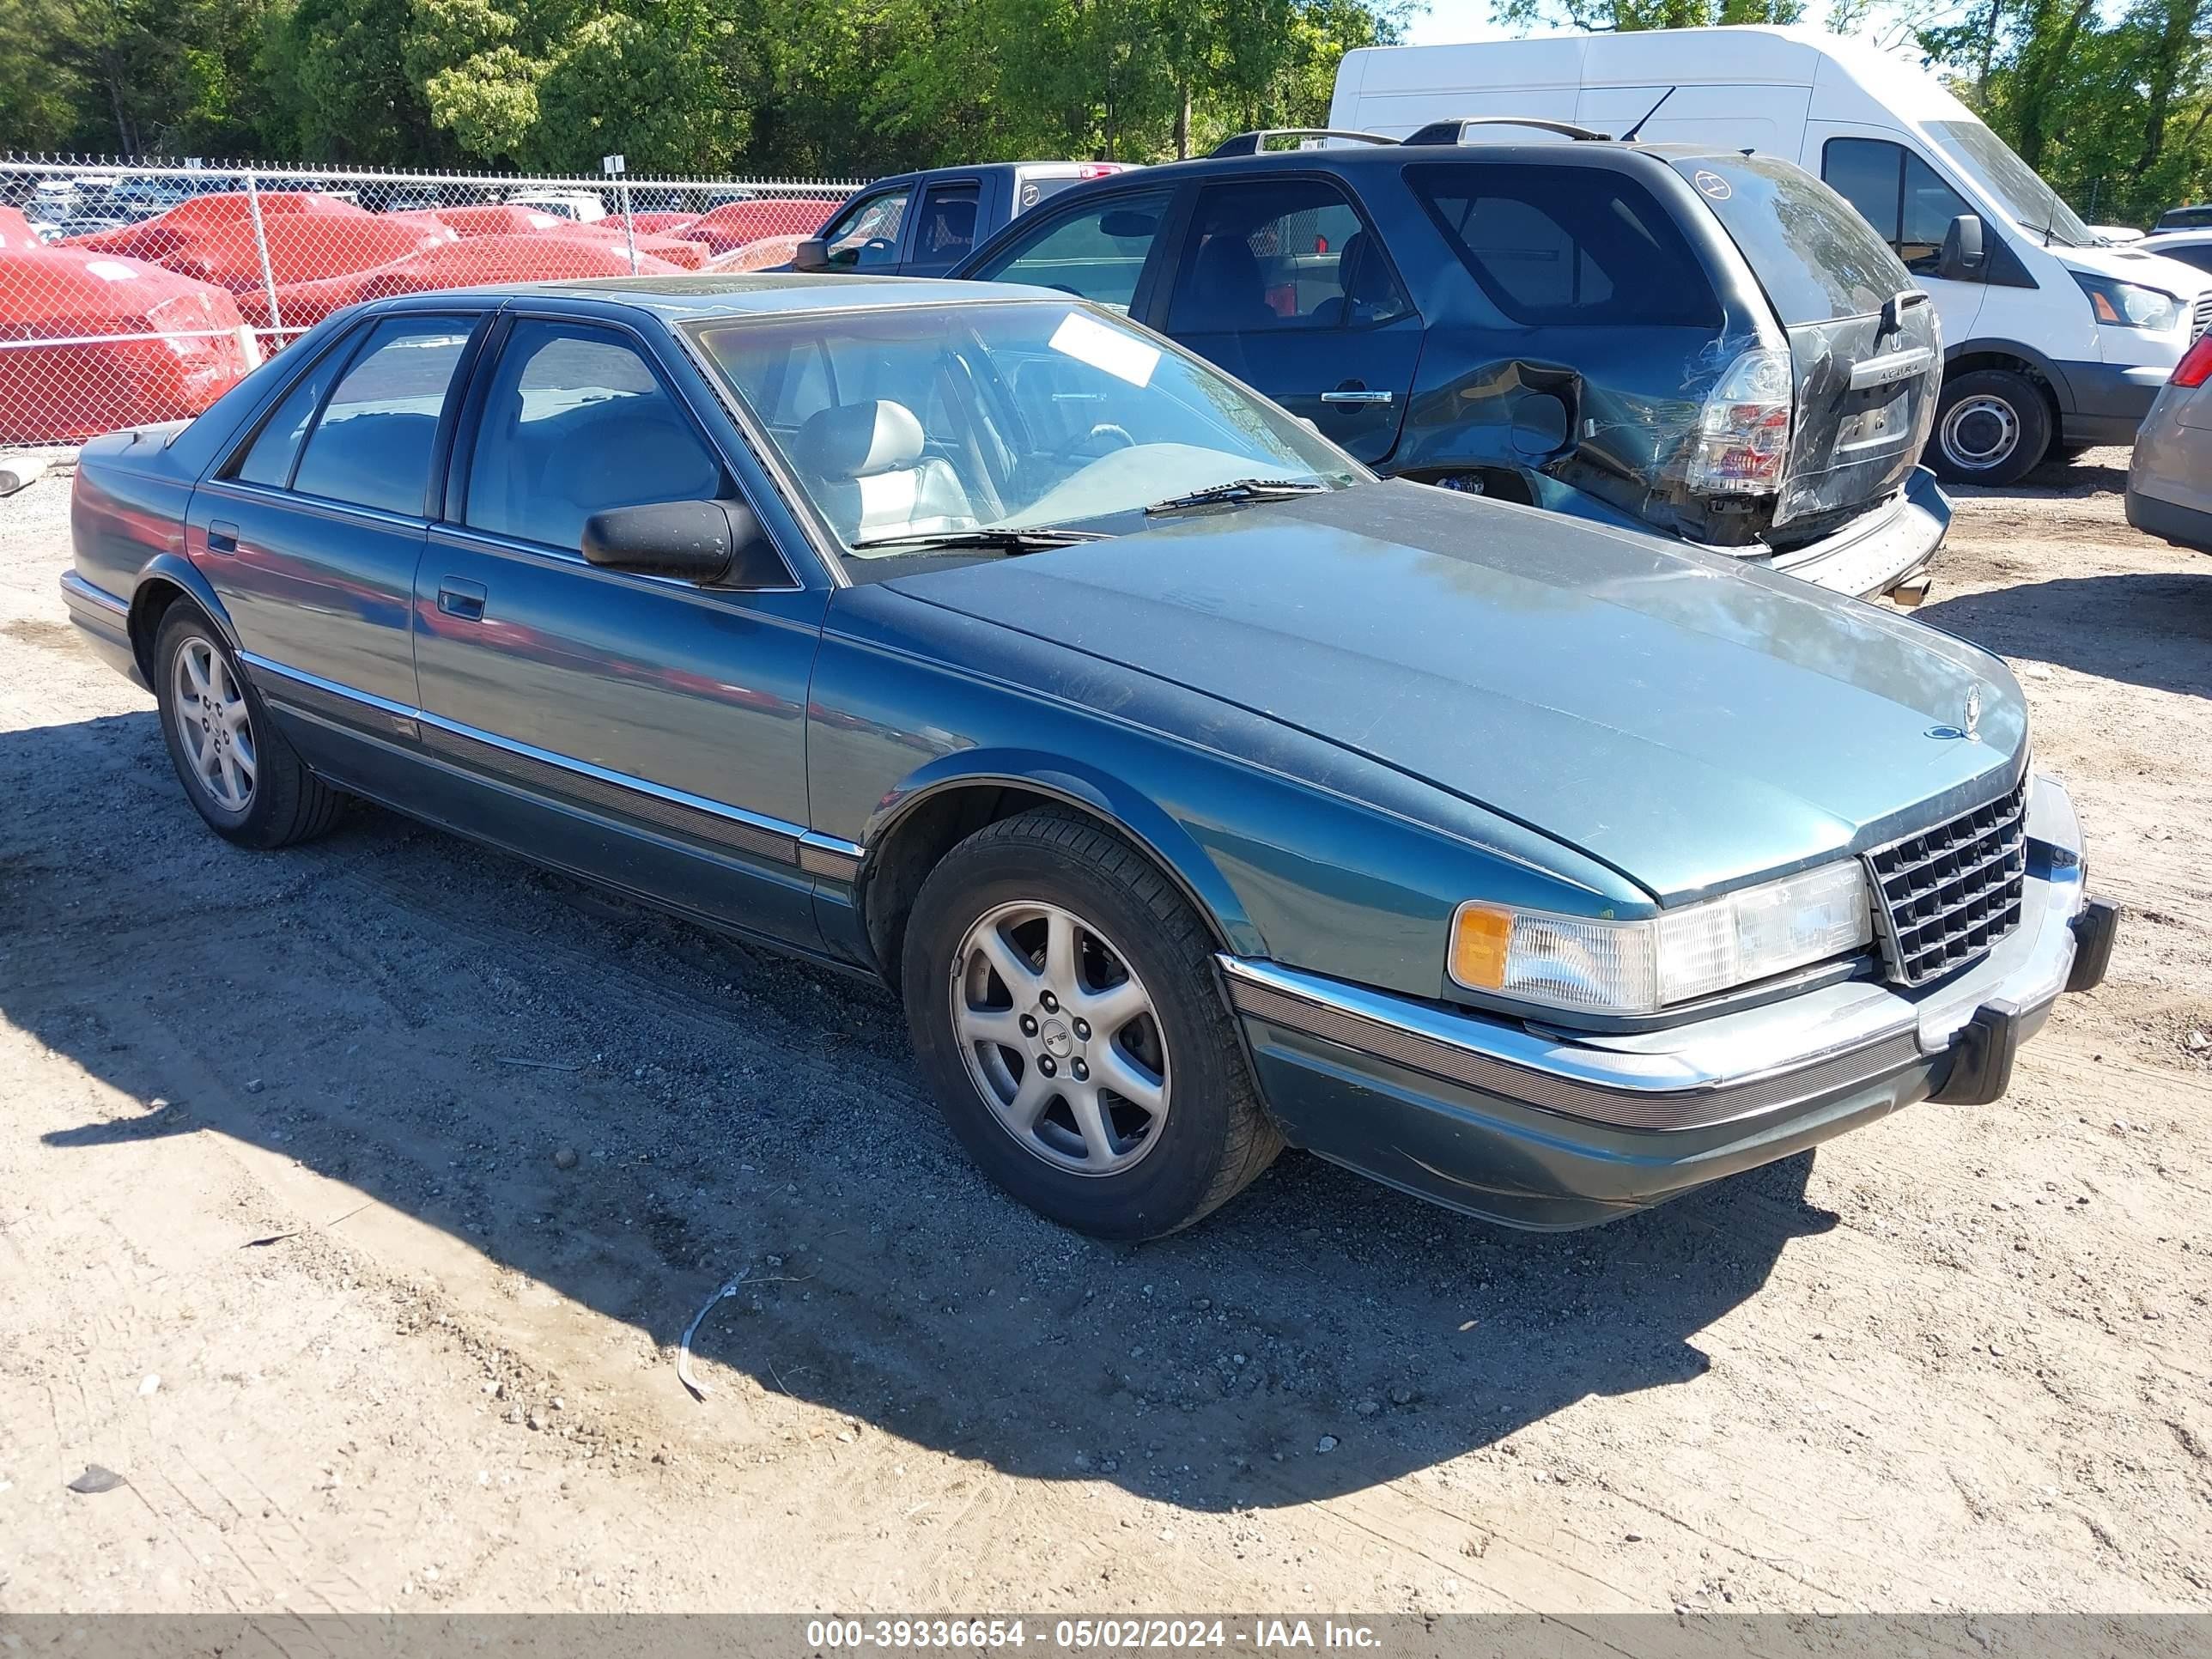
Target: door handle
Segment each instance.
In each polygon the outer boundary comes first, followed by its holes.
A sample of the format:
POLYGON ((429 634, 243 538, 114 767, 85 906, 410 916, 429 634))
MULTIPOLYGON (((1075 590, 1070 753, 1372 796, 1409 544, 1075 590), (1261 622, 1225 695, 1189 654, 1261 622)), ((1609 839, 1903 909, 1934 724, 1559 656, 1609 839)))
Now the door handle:
POLYGON ((1388 390, 1371 390, 1356 387, 1341 387, 1321 393, 1320 401, 1325 404, 1363 406, 1389 405, 1394 402, 1394 393, 1388 390))
POLYGON ((486 590, 482 584, 448 576, 441 580, 437 602, 440 611, 462 620, 481 620, 485 614, 486 590))
POLYGON ((207 527, 206 544, 207 550, 212 554, 234 554, 238 548, 236 524, 222 521, 211 521, 207 527))

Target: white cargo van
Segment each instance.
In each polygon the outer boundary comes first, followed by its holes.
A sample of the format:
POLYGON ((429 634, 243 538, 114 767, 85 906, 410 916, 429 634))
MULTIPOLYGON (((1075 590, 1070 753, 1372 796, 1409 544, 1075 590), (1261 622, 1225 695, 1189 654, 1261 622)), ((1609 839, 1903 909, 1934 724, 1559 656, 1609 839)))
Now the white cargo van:
MULTIPOLYGON (((2049 453, 2130 441, 2157 391, 2193 338, 2212 323, 2212 282, 2182 262, 2107 243, 1931 74, 1861 43, 1801 27, 1729 27, 1352 51, 1341 60, 1329 125, 1401 138, 1431 123, 1462 118, 1533 117, 1656 142, 1686 142, 1778 155, 1826 179, 1889 240, 1936 302, 1946 348, 1946 381, 1926 459, 1951 482, 2010 483, 2049 453)), ((1497 139, 1499 128, 1476 125, 1466 136, 1497 139)))

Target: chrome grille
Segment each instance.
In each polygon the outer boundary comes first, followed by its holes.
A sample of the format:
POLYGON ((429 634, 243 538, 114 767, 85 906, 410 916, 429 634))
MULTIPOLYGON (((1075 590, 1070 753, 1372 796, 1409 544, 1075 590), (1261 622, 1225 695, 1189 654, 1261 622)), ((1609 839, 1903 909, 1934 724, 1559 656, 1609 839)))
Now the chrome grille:
POLYGON ((2208 328, 2212 328, 2212 292, 2207 292, 2197 299, 2194 307, 2191 335, 2192 341, 2206 333, 2208 328))
POLYGON ((2026 776, 2010 793, 1930 830, 1875 850, 1865 856, 1876 893, 1877 931, 1889 980, 1915 987, 1979 958, 2020 924, 2026 892, 2026 776))

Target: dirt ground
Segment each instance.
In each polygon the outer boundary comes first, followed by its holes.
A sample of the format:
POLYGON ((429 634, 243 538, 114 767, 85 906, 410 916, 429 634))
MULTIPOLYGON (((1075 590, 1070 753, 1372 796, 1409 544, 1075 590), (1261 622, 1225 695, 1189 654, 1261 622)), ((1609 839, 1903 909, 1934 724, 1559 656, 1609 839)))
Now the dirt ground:
POLYGON ((2017 490, 1965 501, 1924 617, 2006 653, 2033 701, 2041 761, 2072 784, 2092 840, 2092 883, 2130 909, 2108 985, 2064 1003, 1995 1108, 1920 1107, 1802 1158, 1596 1232, 1533 1237, 1465 1221, 1292 1154, 1225 1212, 1168 1243, 1128 1250, 1070 1237, 1001 1200, 969 1169, 922 1097, 886 996, 704 934, 379 811, 360 810, 328 841, 274 856, 236 851, 204 831, 179 793, 148 700, 76 642, 54 585, 65 562, 65 483, 0 501, 0 1608, 20 1610, 788 1609, 853 1611, 2212 1609, 2212 562, 2140 538, 2122 520, 2120 456, 2105 452, 2017 490), (744 1272, 696 1340, 703 1402, 679 1385, 675 1345, 715 1287, 744 1272), (121 1479, 104 1492, 69 1489, 94 1464, 121 1479))

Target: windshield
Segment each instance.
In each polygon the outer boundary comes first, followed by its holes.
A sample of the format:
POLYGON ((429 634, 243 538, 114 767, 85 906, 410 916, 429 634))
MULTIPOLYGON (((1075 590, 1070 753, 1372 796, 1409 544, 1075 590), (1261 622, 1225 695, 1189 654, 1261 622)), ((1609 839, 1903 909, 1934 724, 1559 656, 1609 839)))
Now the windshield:
POLYGON ((2050 243, 2078 247, 2094 246, 2100 241, 2050 186, 1996 135, 1978 119, 1930 121, 1927 125, 1948 154, 2023 228, 2041 235, 2048 229, 2050 243))
MULTIPOLYGON (((859 580, 895 572, 869 570, 870 562, 915 557, 917 540, 957 542, 973 532, 1071 527, 1116 532, 1144 527, 1147 506, 1242 480, 1340 488, 1368 476, 1358 465, 1291 416, 1187 354, 1092 307, 1051 300, 871 308, 702 325, 693 335, 707 358, 766 434, 847 553, 848 572, 859 580)), ((960 556, 979 556, 971 541, 960 556)))

